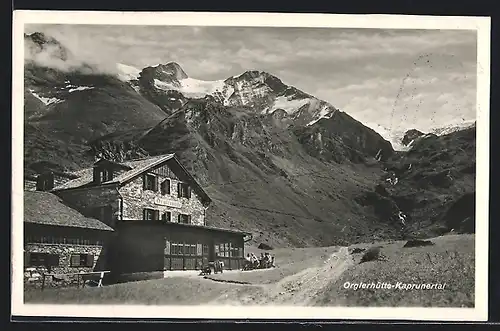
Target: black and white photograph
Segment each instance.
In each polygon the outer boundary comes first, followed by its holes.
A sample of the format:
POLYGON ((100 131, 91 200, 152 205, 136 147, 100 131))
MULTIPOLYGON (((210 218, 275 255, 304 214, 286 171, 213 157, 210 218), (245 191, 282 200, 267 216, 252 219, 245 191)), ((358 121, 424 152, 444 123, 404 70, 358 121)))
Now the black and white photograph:
POLYGON ((13 153, 13 309, 21 315, 45 316, 286 318, 487 319, 489 104, 489 19, 476 17, 426 17, 395 15, 319 15, 311 14, 27 12, 14 14, 13 153))

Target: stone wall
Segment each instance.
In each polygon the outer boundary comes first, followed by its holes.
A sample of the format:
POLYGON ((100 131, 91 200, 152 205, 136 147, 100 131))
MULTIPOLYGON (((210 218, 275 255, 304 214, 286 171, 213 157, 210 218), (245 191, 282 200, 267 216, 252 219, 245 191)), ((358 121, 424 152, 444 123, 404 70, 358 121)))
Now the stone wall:
POLYGON ((25 179, 24 182, 24 190, 27 191, 36 191, 36 182, 35 180, 31 180, 25 179))
POLYGON ((101 186, 99 187, 93 187, 78 189, 59 191, 55 193, 59 196, 72 207, 80 212, 84 215, 90 217, 97 217, 92 213, 95 213, 95 208, 106 206, 111 206, 113 218, 106 220, 100 220, 113 228, 119 215, 119 202, 120 196, 116 187, 117 186, 101 186))
POLYGON ((157 174, 159 184, 166 179, 170 179, 170 194, 162 195, 160 189, 156 192, 149 190, 143 190, 143 177, 142 175, 128 183, 118 190, 123 198, 123 220, 143 220, 143 208, 149 208, 159 210, 160 216, 167 211, 171 212, 171 222, 178 222, 178 214, 185 214, 191 215, 191 224, 198 225, 205 225, 205 209, 198 195, 192 189, 191 198, 178 198, 178 186, 179 180, 175 178, 171 178, 157 174))
POLYGON ((50 273, 61 275, 59 282, 51 277, 47 277, 45 281, 46 287, 55 287, 76 285, 77 280, 76 276, 64 275, 65 274, 76 273, 81 271, 86 272, 97 270, 105 270, 104 266, 105 253, 102 246, 84 245, 76 245, 28 243, 24 245, 24 278, 25 286, 40 287, 42 280, 42 273, 48 273, 47 267, 35 266, 31 266, 28 259, 28 253, 46 253, 59 255, 59 265, 52 267, 50 273), (94 257, 94 263, 92 267, 71 267, 70 260, 72 254, 92 254, 94 257))

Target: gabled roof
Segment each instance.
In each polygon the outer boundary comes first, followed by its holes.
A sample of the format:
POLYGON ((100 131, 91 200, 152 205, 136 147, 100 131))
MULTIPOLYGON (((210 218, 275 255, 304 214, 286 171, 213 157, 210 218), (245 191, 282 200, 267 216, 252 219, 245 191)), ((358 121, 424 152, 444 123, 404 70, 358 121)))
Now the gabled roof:
POLYGON ((24 223, 31 223, 55 226, 93 229, 107 231, 114 231, 111 227, 96 219, 86 217, 63 203, 61 199, 52 193, 39 191, 24 191, 24 223))
MULTIPOLYGON (((150 170, 151 169, 167 161, 172 160, 183 175, 182 181, 183 180, 189 181, 194 190, 206 201, 211 201, 211 200, 206 193, 191 175, 180 163, 175 156, 175 154, 166 154, 157 156, 131 160, 118 163, 101 159, 96 162, 95 165, 108 162, 112 163, 116 166, 121 166, 125 171, 109 181, 101 183, 98 186, 115 184, 120 186, 150 170)), ((73 173, 77 178, 64 183, 54 188, 52 191, 56 191, 81 188, 90 187, 95 187, 93 184, 93 166, 73 173)))

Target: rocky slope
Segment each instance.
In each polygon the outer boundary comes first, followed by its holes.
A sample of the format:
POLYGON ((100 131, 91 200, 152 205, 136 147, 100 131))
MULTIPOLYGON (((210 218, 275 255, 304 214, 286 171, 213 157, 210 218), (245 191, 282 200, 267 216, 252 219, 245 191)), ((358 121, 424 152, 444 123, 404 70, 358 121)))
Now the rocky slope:
POLYGON ((474 233, 475 213, 475 174, 476 128, 474 126, 467 129, 453 132, 442 136, 438 136, 434 134, 424 134, 413 140, 410 151, 396 153, 385 162, 385 173, 380 179, 380 183, 371 191, 362 195, 359 199, 364 204, 374 206, 374 210, 380 218, 401 224, 401 234, 422 237, 445 233, 450 231, 470 233, 474 233))
POLYGON ((419 187, 423 181, 398 170, 411 161, 414 174, 424 172, 424 178, 434 178, 429 169, 438 164, 444 170, 461 164, 463 158, 456 148, 464 148, 458 136, 439 138, 432 145, 425 135, 413 142, 411 151, 406 154, 395 153, 391 145, 376 132, 329 104, 282 82, 279 78, 261 71, 251 71, 220 81, 203 81, 190 78, 178 64, 171 63, 139 69, 117 63, 116 72, 103 72, 91 64, 77 63, 72 54, 54 39, 38 34, 24 36, 31 55, 26 59, 25 82, 25 166, 27 174, 44 167, 59 170, 73 170, 89 165, 97 155, 118 160, 174 152, 215 201, 206 215, 212 225, 237 228, 253 232, 255 244, 262 242, 275 246, 337 245, 399 236, 400 224, 394 217, 401 210, 431 225, 446 222, 444 216, 438 220, 425 218, 441 209, 442 194, 453 200, 462 192, 470 192, 471 172, 453 184, 454 194, 449 193, 433 181, 426 187, 419 187), (409 209, 402 202, 407 194, 431 200, 425 207, 409 209), (391 170, 402 184, 387 189, 385 180, 391 170), (445 147, 450 157, 439 158, 445 147))

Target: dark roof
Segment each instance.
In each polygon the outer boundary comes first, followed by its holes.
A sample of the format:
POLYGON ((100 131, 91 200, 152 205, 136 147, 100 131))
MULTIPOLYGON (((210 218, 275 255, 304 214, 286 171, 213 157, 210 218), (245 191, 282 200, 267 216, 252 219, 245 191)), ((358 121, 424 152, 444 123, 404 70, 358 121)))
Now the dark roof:
POLYGON ((124 221, 123 224, 132 224, 142 226, 147 226, 156 225, 161 226, 184 227, 196 229, 205 230, 216 232, 222 232, 242 235, 244 236, 252 234, 244 231, 237 230, 220 228, 211 226, 204 226, 191 224, 187 224, 174 222, 166 222, 162 223, 158 222, 151 222, 137 221, 131 220, 129 221, 124 221))
POLYGON ((88 218, 84 216, 77 211, 64 204, 60 198, 52 193, 39 191, 24 191, 24 222, 56 226, 72 227, 94 229, 106 231, 114 231, 113 229, 100 221, 96 219, 88 218))
MULTIPOLYGON (((100 184, 103 185, 114 183, 122 183, 138 174, 142 173, 154 166, 172 158, 173 154, 159 156, 127 161, 120 164, 131 169, 123 173, 109 181, 100 184)), ((64 183, 54 188, 54 190, 61 190, 65 189, 78 188, 86 185, 92 183, 93 179, 93 167, 86 168, 73 173, 77 178, 64 183)), ((102 158, 94 164, 97 164, 105 162, 102 158)))
MULTIPOLYGON (((172 160, 172 165, 176 166, 185 179, 190 182, 194 190, 202 197, 202 201, 207 202, 212 201, 208 195, 187 170, 178 160, 175 156, 175 154, 167 154, 139 159, 131 160, 119 163, 109 161, 101 159, 94 164, 107 163, 112 164, 116 166, 120 165, 125 169, 129 169, 111 180, 100 184, 101 185, 106 185, 115 184, 122 185, 149 170, 168 161, 172 160)), ((82 188, 92 185, 93 179, 93 167, 89 168, 86 168, 73 173, 77 178, 64 183, 54 188, 53 191, 82 188)))

